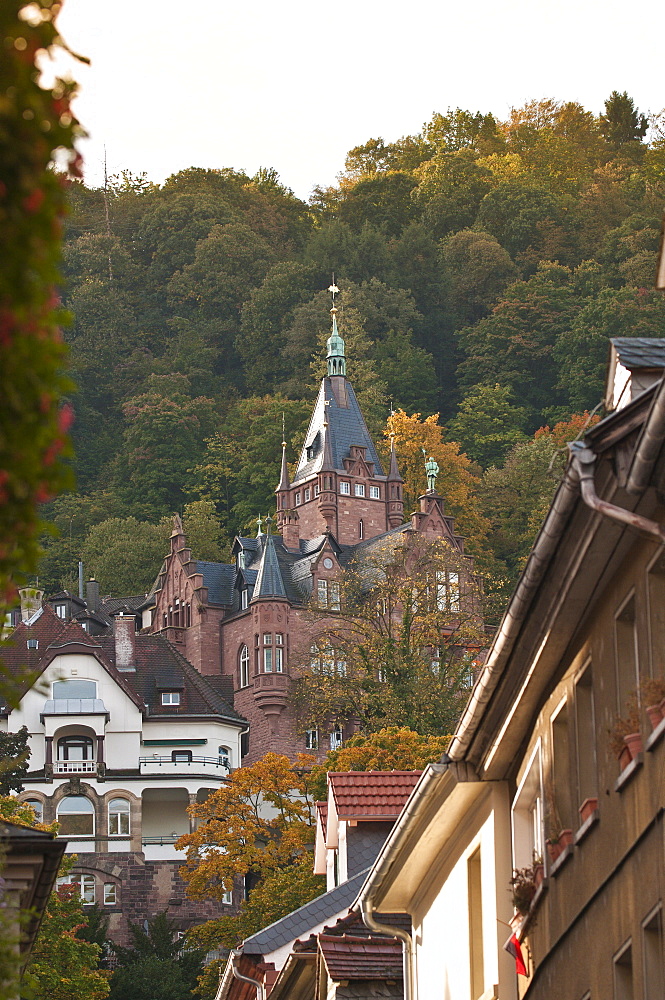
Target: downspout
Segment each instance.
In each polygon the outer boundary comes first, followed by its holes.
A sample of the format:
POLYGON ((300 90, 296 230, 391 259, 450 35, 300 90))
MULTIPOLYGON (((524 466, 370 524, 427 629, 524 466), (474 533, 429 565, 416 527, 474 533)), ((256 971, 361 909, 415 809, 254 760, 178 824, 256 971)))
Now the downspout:
POLYGON ((596 492, 594 480, 594 472, 596 457, 595 453, 581 442, 576 441, 569 444, 574 468, 578 471, 582 499, 586 505, 603 516, 634 529, 658 540, 661 544, 665 544, 665 528, 656 522, 599 498, 596 492))
POLYGON ((241 981, 251 984, 256 988, 256 1000, 266 1000, 266 996, 264 984, 260 981, 252 978, 241 973, 237 968, 235 963, 242 953, 238 950, 232 950, 230 957, 231 961, 231 967, 234 977, 241 981))
POLYGON ((371 892, 361 899, 361 913, 363 921, 368 928, 381 934, 401 940, 403 945, 403 972, 404 1000, 415 1000, 413 988, 413 943, 411 935, 406 931, 394 926, 379 923, 374 917, 372 894, 371 892))

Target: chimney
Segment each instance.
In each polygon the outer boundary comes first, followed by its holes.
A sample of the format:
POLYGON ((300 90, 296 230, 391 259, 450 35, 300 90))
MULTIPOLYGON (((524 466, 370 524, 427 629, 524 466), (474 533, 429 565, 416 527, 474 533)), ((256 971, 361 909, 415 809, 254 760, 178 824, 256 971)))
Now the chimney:
POLYGON ((86 582, 86 601, 88 610, 94 612, 99 611, 100 605, 99 582, 92 578, 86 582))
POLYGON ((19 590, 21 609, 21 622, 27 622, 42 606, 43 591, 35 587, 26 587, 19 590))
POLYGON ((298 514, 294 511, 287 511, 283 513, 283 521, 281 527, 281 532, 284 544, 287 549, 294 549, 299 550, 300 531, 298 514))
POLYGON ((114 633, 116 666, 119 671, 136 671, 136 654, 135 617, 121 613, 114 617, 114 633))

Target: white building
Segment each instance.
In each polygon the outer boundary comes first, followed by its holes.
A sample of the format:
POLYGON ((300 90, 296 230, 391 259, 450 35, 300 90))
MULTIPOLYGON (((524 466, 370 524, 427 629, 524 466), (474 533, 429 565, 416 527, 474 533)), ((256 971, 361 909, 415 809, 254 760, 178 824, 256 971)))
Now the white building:
POLYGON ((209 906, 188 901, 177 871, 185 856, 174 847, 178 838, 192 829, 187 807, 202 800, 227 780, 231 769, 240 765, 240 742, 247 725, 224 698, 224 678, 204 677, 162 636, 135 634, 135 617, 118 615, 111 635, 93 637, 74 621, 65 622, 46 605, 14 629, 11 645, 2 656, 14 674, 26 667, 38 675, 15 709, 3 708, 0 723, 5 731, 17 732, 24 724, 29 731, 30 767, 20 798, 31 803, 45 822, 59 821, 59 835, 68 840, 68 852, 79 855, 75 872, 85 904, 96 903, 110 912, 110 937, 123 944, 127 919, 142 920, 166 909, 183 929, 213 915, 209 906))

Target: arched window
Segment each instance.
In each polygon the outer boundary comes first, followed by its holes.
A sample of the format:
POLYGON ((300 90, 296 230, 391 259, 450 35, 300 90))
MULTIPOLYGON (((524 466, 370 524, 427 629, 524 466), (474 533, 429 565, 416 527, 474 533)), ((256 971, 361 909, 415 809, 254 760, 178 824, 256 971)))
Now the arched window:
POLYGON ((128 801, 122 798, 111 799, 108 805, 108 829, 109 835, 128 835, 130 832, 130 805, 128 801))
POLYGON ((76 734, 62 737, 57 741, 58 753, 58 761, 63 762, 92 762, 94 758, 93 746, 94 746, 92 737, 76 734))
POLYGON ((95 681, 73 678, 54 682, 52 686, 52 699, 95 699, 97 695, 97 686, 95 681))
POLYGON ((249 651, 247 645, 243 645, 240 651, 239 663, 240 687, 248 686, 249 682, 249 651))
POLYGON ((359 539, 363 540, 364 536, 364 526, 362 518, 359 522, 359 539))
POLYGON ((85 796, 71 795, 62 799, 57 808, 57 820, 59 824, 59 836, 94 836, 94 810, 92 802, 85 796))
POLYGON ((33 798, 24 800, 25 804, 31 806, 35 814, 36 819, 39 823, 43 822, 43 804, 41 800, 33 798))

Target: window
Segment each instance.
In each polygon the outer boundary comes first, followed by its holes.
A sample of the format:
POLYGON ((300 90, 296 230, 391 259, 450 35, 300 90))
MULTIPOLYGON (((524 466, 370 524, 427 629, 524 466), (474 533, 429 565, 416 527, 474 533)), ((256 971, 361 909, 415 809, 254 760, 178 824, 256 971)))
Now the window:
POLYGON ((108 812, 108 831, 110 836, 121 835, 128 835, 130 831, 130 805, 127 800, 120 798, 116 798, 109 801, 108 812))
POLYGON ((620 715, 624 715, 630 694, 638 688, 639 681, 638 672, 637 643, 635 616, 635 599, 633 594, 624 604, 615 619, 615 643, 617 698, 617 710, 620 715))
POLYGON ((247 610, 249 601, 248 596, 248 591, 246 587, 241 588, 241 610, 247 610))
POLYGON ((365 497, 365 485, 361 483, 356 483, 354 487, 354 493, 356 497, 365 497))
POLYGON ((569 711, 567 702, 564 700, 560 707, 553 716, 551 726, 551 754, 552 758, 551 785, 547 784, 546 823, 548 837, 556 837, 562 829, 572 829, 571 774, 569 711))
POLYGON ((271 647, 265 646, 263 652, 263 668, 265 673, 273 672, 273 651, 271 647))
POLYGON ((243 645, 241 649, 239 661, 240 665, 240 687, 246 687, 249 683, 249 651, 247 645, 243 645))
POLYGON ((229 748, 225 746, 218 746, 218 753, 219 763, 229 771, 231 767, 231 752, 229 748))
POLYGON ((298 492, 295 495, 295 502, 296 506, 297 506, 301 504, 301 494, 302 493, 298 492))
POLYGON ((614 957, 613 961, 614 965, 614 1000, 633 1000, 633 977, 632 944, 630 939, 614 957))
POLYGON ((341 481, 339 485, 340 485, 340 493, 344 495, 350 495, 350 483, 345 481, 341 481))
POLYGON ((330 609, 339 611, 341 607, 340 596, 340 584, 336 582, 329 582, 329 605, 330 609))
POLYGON ((318 603, 320 607, 328 607, 328 580, 319 579, 317 586, 318 603))
POLYGON ((103 901, 105 905, 116 905, 118 902, 118 898, 117 887, 115 883, 105 883, 103 890, 103 901))
POLYGON ((305 748, 308 750, 318 750, 319 740, 318 729, 311 729, 305 731, 305 748))
POLYGON ((311 495, 310 488, 305 488, 304 493, 304 501, 307 502, 311 499, 311 495))
POLYGON ((665 976, 663 966, 663 924, 661 903, 653 910, 642 923, 643 945, 644 980, 644 998, 665 997, 665 976))
POLYGON ((469 919, 470 966, 471 978, 471 1000, 479 1000, 484 992, 483 916, 482 907, 481 856, 478 848, 467 860, 468 911, 469 919))
POLYGON ((59 618, 64 619, 66 618, 66 604, 57 604, 55 608, 56 613, 59 618))
POLYGON ((161 697, 161 704, 164 706, 179 706, 181 703, 181 695, 179 691, 163 691, 161 697))
POLYGON ((283 634, 276 634, 275 637, 275 672, 283 672, 284 663, 283 634))
POLYGON ((320 495, 320 488, 318 484, 318 483, 314 485, 314 496, 317 497, 320 495))
POLYGON ((359 538, 362 539, 364 538, 364 524, 362 518, 359 522, 359 538))
POLYGON ((24 800, 25 804, 29 805, 33 810, 35 814, 36 819, 39 823, 43 822, 43 804, 41 800, 32 798, 24 800))
POLYGON ((93 738, 81 735, 71 735, 59 739, 57 744, 58 750, 58 761, 76 761, 81 762, 88 761, 92 762, 94 758, 93 751, 93 738))
POLYGON ((329 739, 330 743, 330 749, 333 750, 339 749, 342 745, 343 739, 343 735, 341 727, 337 726, 331 731, 329 739))
POLYGON ((87 797, 74 795, 63 798, 57 808, 57 820, 59 824, 59 836, 90 836, 94 834, 94 811, 92 803, 87 797))
POLYGON ((577 679, 575 685, 576 746, 578 793, 578 809, 586 800, 595 798, 597 803, 596 735, 592 666, 590 662, 577 679))
POLYGON ((647 576, 647 587, 649 610, 649 624, 650 636, 649 646, 651 657, 651 676, 657 678, 665 677, 665 560, 662 555, 650 566, 647 576))
POLYGON ((193 758, 192 750, 173 750, 171 756, 173 763, 191 763, 193 758))
POLYGON ((233 891, 225 890, 222 896, 221 901, 223 905, 233 905, 232 892, 233 891))
POLYGON ((513 848, 513 868, 520 868, 532 865, 534 857, 542 858, 544 849, 543 838, 543 802, 540 745, 539 743, 529 760, 525 775, 520 783, 512 806, 513 848))
POLYGON ((95 880, 94 876, 87 874, 71 874, 57 879, 56 886, 71 886, 77 890, 84 905, 91 905, 95 903, 95 880))
POLYGON ((97 686, 95 681, 73 678, 54 682, 52 686, 52 695, 53 699, 94 699, 97 695, 97 686))

